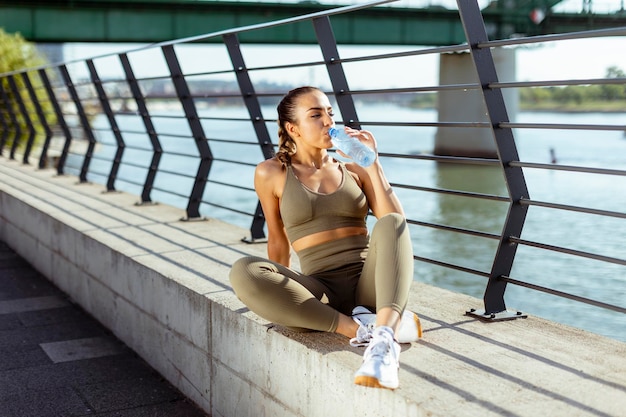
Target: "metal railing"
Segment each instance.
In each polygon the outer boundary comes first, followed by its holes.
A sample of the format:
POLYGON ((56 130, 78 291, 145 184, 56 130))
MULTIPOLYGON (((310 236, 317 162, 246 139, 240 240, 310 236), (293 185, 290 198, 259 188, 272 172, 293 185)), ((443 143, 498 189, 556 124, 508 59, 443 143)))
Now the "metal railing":
MULTIPOLYGON (((485 277, 484 310, 467 312, 486 320, 510 319, 521 315, 506 309, 504 298, 508 283, 619 313, 626 313, 626 305, 552 286, 553 273, 540 271, 535 277, 513 278, 514 262, 520 258, 519 250, 529 251, 527 264, 555 252, 565 265, 575 258, 610 267, 617 280, 610 292, 624 292, 626 277, 623 234, 626 216, 623 208, 605 209, 530 198, 534 188, 527 183, 528 172, 552 172, 611 178, 614 193, 597 197, 608 202, 625 193, 626 163, 606 168, 520 160, 517 136, 525 131, 625 132, 625 124, 515 122, 509 115, 502 91, 551 86, 626 84, 626 78, 605 78, 578 80, 499 81, 491 48, 538 44, 561 40, 626 35, 626 28, 490 41, 477 2, 458 0, 459 12, 468 44, 342 57, 334 36, 332 18, 383 2, 343 7, 329 11, 163 43, 131 51, 0 75, 1 153, 15 159, 19 139, 26 138, 22 159, 28 164, 34 152, 39 152, 38 167, 45 167, 54 154, 58 174, 75 173, 81 180, 106 184, 106 190, 126 189, 141 196, 141 205, 159 201, 186 207, 186 218, 222 217, 241 225, 243 218, 250 228, 249 242, 264 240, 264 217, 252 186, 252 171, 258 162, 273 155, 276 145, 272 140, 276 104, 292 85, 264 82, 263 74, 302 74, 308 85, 323 71, 328 78, 318 84, 327 86, 329 96, 335 101, 344 124, 387 132, 391 136, 404 137, 403 148, 419 150, 397 152, 395 141, 388 146, 380 139, 379 154, 385 168, 400 167, 390 179, 405 205, 408 221, 416 237, 415 257, 416 265, 429 265, 447 273, 485 277), (359 68, 388 63, 389 73, 401 61, 419 71, 418 59, 445 54, 471 52, 479 82, 442 85, 420 85, 416 76, 414 84, 376 89, 350 88, 348 66, 359 68), (376 111, 376 116, 358 117, 365 103, 377 105, 398 99, 404 105, 426 94, 453 91, 463 95, 469 90, 480 91, 487 111, 487 121, 401 120, 376 111), (552 243, 547 239, 522 237, 530 210, 537 208, 588 215, 610 221, 618 245, 581 250, 567 241, 552 243), (244 58, 255 47, 239 43, 248 31, 313 30, 318 41, 319 58, 288 59, 294 51, 273 57, 274 63, 249 65, 244 58), (422 152, 424 132, 444 127, 472 131, 490 129, 495 140, 498 158, 453 157, 422 152), (477 170, 476 189, 447 187, 441 176, 432 185, 419 175, 423 166, 433 166, 436 174, 456 175, 444 167, 463 167, 460 176, 477 170), (477 255, 465 260, 461 248, 449 259, 440 259, 432 246, 442 235, 452 235, 445 242, 463 242, 462 247, 481 246, 482 266, 474 266, 477 255), (473 220, 456 222, 434 214, 431 219, 423 219, 425 195, 435 196, 436 203, 454 206, 450 213, 460 214, 474 206, 473 220), (207 37, 220 38, 223 48, 209 56, 192 45, 207 37), (504 182, 484 192, 481 186, 498 178, 504 182), (156 76, 145 69, 145 61, 162 69, 156 76), (118 68, 115 76, 100 74, 107 65, 118 68), (484 207, 499 206, 482 214, 484 207), (468 223, 480 224, 480 228, 468 227, 468 223)), ((548 232, 555 225, 539 223, 536 229, 548 232)), ((576 225, 563 218, 561 227, 576 230, 576 225)))

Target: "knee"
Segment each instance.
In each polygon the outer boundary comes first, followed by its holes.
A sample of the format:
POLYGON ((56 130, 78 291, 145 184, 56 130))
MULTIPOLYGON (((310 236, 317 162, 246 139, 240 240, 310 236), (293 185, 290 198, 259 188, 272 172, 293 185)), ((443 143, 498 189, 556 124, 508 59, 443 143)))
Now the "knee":
POLYGON ((381 239, 384 236, 397 238, 401 236, 408 235, 408 225, 404 216, 397 213, 390 213, 379 218, 375 224, 372 232, 372 236, 377 235, 381 235, 381 239))
POLYGON ((401 214, 393 212, 385 215, 380 218, 379 221, 389 222, 393 224, 397 224, 400 225, 406 222, 405 217, 401 214))
POLYGON ((383 216, 377 220, 376 225, 380 225, 379 229, 380 228, 395 230, 403 230, 406 226, 406 220, 404 216, 398 213, 390 213, 383 216))
POLYGON ((249 284, 253 275, 252 270, 254 263, 259 261, 261 258, 253 257, 245 257, 239 259, 233 263, 229 275, 229 279, 232 287, 236 294, 242 289, 247 287, 249 284))

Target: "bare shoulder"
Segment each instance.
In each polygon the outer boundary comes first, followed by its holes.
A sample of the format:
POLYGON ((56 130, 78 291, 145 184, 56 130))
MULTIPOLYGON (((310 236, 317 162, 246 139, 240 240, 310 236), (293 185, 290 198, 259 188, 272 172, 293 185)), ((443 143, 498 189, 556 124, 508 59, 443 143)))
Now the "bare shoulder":
POLYGON ((282 190, 285 180, 286 172, 281 162, 274 158, 270 158, 258 164, 255 170, 255 188, 258 194, 264 194, 265 192, 269 192, 279 198, 282 194, 282 190))
POLYGON ((270 158, 258 164, 255 171, 255 175, 265 180, 269 179, 274 178, 278 175, 284 173, 284 168, 282 164, 275 158, 270 158))

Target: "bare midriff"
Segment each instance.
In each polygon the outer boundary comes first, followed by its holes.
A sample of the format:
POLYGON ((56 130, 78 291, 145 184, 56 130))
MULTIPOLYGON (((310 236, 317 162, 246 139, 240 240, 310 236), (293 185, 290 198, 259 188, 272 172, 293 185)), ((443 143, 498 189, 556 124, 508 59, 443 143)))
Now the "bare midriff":
POLYGON ((318 232, 298 239, 292 243, 293 249, 297 252, 321 244, 347 237, 361 235, 366 236, 368 232, 367 228, 358 226, 351 226, 345 227, 318 232))

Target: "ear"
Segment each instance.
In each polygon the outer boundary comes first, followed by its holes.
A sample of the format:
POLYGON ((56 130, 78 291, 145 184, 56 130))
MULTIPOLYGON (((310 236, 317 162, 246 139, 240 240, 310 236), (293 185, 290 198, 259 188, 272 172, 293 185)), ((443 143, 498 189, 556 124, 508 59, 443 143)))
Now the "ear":
POLYGON ((294 124, 290 122, 285 122, 285 128, 287 132, 291 138, 295 138, 300 136, 298 127, 294 124))

